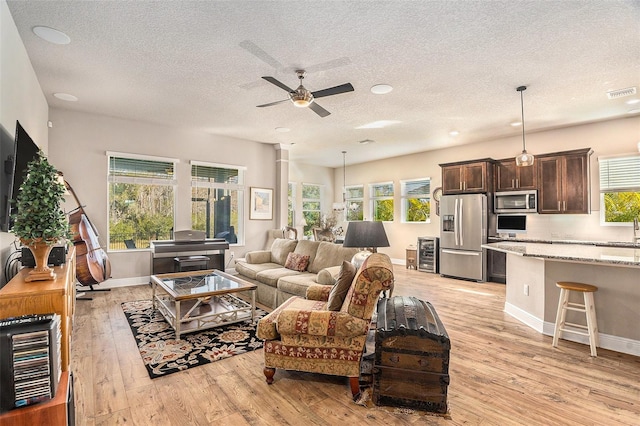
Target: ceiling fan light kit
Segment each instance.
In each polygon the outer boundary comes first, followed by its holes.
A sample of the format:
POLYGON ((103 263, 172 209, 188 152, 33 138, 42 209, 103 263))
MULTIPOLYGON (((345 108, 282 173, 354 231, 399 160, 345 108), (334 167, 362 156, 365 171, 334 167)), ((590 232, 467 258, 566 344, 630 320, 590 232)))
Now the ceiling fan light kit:
POLYGON ((520 167, 533 166, 535 158, 533 154, 529 154, 526 150, 525 139, 525 132, 523 100, 523 91, 526 90, 526 86, 519 86, 516 90, 520 92, 521 102, 521 115, 522 133, 523 149, 521 153, 515 157, 516 166, 520 167))

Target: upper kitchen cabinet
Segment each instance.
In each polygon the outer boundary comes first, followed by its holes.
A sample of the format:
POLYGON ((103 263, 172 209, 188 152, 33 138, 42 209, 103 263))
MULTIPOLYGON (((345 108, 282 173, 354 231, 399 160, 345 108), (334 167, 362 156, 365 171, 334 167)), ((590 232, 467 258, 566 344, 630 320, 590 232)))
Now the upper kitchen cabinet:
POLYGON ((528 190, 533 190, 537 189, 537 167, 533 166, 521 167, 517 167, 514 158, 510 158, 508 159, 498 160, 495 165, 495 170, 496 192, 501 191, 528 190))
POLYGON ((467 193, 481 193, 490 192, 493 185, 493 160, 489 159, 478 160, 463 162, 440 164, 442 171, 442 189, 444 195, 467 193))
POLYGON ((590 209, 589 200, 589 157, 592 152, 590 148, 544 155, 537 156, 538 190, 538 198, 539 214, 574 214, 589 213, 590 209))

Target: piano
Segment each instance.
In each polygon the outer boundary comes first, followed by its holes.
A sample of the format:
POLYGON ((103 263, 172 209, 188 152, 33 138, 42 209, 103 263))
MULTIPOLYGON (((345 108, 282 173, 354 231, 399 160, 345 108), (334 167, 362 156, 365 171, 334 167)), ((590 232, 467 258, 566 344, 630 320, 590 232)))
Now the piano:
POLYGON ((217 269, 223 271, 225 270, 225 251, 229 249, 229 244, 225 239, 221 238, 205 239, 205 232, 199 231, 188 230, 186 231, 174 231, 174 240, 151 241, 150 246, 152 254, 152 275, 176 272, 175 258, 189 256, 205 256, 209 258, 205 269, 217 269))

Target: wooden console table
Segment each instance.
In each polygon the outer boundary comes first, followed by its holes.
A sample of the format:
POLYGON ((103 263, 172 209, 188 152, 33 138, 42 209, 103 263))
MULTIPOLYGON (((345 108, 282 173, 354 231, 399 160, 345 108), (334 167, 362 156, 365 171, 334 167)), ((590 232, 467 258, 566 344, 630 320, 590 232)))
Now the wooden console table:
POLYGON ((25 282, 24 280, 31 268, 24 268, 0 290, 0 319, 31 314, 39 314, 56 313, 60 315, 61 335, 61 362, 63 371, 68 371, 70 363, 70 353, 72 325, 75 306, 75 286, 76 274, 75 247, 70 247, 66 264, 54 268, 56 275, 56 280, 25 282))

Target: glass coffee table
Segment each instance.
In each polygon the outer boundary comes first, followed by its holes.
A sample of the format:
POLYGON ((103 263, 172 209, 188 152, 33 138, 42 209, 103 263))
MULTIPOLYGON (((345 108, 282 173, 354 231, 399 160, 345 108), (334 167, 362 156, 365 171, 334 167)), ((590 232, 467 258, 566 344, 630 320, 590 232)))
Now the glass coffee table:
POLYGON ((257 286, 234 276, 229 275, 218 270, 201 270, 185 272, 155 275, 151 275, 153 308, 158 310, 175 330, 177 340, 182 334, 247 320, 254 320, 255 306, 255 293, 257 286), (240 292, 250 292, 250 302, 238 297, 240 292))

